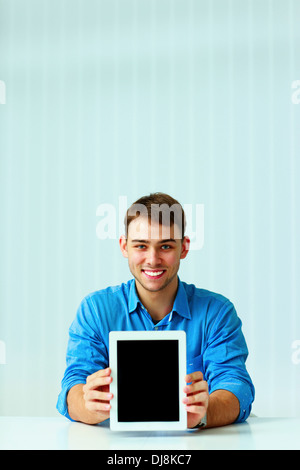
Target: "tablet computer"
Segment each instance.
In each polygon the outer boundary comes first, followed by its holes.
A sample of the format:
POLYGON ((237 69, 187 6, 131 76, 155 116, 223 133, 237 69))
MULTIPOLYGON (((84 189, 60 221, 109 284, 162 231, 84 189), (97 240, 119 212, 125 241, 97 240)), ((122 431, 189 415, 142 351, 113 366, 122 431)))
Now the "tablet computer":
POLYGON ((166 331, 114 331, 109 333, 109 351, 111 374, 113 380, 109 387, 114 396, 111 401, 110 420, 110 429, 115 430, 181 430, 187 428, 187 413, 183 404, 186 369, 186 335, 184 331, 178 330, 166 331))

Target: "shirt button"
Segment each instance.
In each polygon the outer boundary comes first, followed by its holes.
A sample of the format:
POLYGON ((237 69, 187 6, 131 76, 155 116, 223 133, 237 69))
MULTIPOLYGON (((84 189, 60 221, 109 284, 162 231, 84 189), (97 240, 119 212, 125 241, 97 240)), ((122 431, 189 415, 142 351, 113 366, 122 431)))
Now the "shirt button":
POLYGON ((158 330, 158 329, 157 325, 155 328, 154 326, 154 330, 158 330))

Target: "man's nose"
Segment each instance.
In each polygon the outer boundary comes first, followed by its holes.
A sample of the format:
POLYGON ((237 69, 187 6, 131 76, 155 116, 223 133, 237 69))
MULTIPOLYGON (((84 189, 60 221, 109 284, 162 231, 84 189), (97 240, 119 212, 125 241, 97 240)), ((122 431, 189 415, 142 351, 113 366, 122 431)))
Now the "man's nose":
POLYGON ((148 252, 147 261, 149 265, 154 266, 159 265, 161 262, 161 260, 160 256, 159 251, 154 248, 150 248, 148 252))

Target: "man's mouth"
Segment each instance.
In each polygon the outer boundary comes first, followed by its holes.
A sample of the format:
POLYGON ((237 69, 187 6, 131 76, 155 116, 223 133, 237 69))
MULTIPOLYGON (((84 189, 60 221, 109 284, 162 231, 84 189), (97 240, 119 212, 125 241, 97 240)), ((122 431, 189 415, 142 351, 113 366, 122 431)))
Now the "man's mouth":
POLYGON ((142 269, 142 271, 147 278, 150 279, 158 279, 164 275, 165 270, 148 270, 142 269))

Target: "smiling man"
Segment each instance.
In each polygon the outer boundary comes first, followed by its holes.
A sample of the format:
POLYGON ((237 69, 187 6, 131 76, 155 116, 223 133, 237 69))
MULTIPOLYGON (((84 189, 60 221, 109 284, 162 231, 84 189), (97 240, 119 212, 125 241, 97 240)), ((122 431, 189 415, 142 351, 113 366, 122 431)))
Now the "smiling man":
MULTIPOLYGON (((107 288, 93 293, 85 297, 70 328, 67 356, 67 366, 62 382, 62 388, 57 405, 58 410, 69 419, 94 424, 109 418, 112 395, 108 389, 112 379, 109 368, 108 343, 109 330, 166 330, 170 329, 185 330, 187 338, 187 371, 184 402, 186 406, 188 427, 213 427, 244 421, 249 415, 254 397, 254 387, 245 366, 248 351, 241 327, 241 323, 231 302, 223 296, 181 281, 178 276, 180 261, 188 255, 190 240, 185 234, 185 220, 184 211, 178 201, 163 193, 154 193, 139 199, 128 209, 125 219, 125 234, 119 241, 122 254, 127 260, 133 279, 119 286, 107 288)), ((134 379, 132 385, 134 401, 134 379)))

